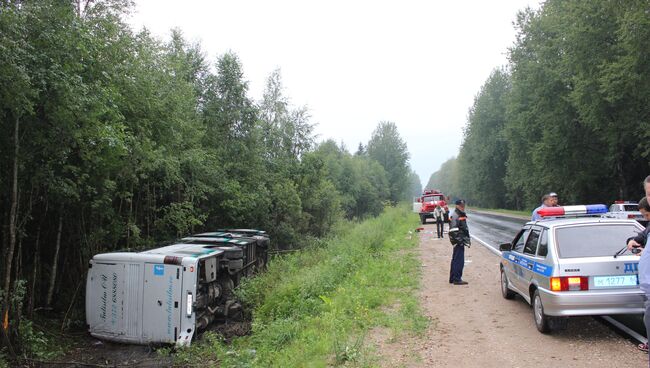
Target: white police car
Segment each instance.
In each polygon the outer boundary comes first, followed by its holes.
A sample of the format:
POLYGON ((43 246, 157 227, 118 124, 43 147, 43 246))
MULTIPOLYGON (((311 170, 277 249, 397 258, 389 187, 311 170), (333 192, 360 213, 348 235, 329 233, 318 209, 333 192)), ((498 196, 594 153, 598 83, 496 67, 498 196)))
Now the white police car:
POLYGON ((501 244, 502 258, 500 263, 502 296, 509 300, 519 293, 533 308, 535 324, 538 330, 545 333, 555 328, 565 328, 568 316, 624 314, 644 313, 644 294, 639 290, 638 273, 639 257, 626 249, 626 240, 644 229, 634 220, 583 216, 600 216, 608 210, 605 205, 549 207, 539 210, 542 220, 528 222, 510 243, 501 244))
POLYGON ((638 204, 630 201, 615 201, 609 208, 608 212, 602 215, 602 217, 613 218, 628 219, 632 219, 636 220, 646 227, 648 221, 646 221, 640 211, 639 212, 638 204))

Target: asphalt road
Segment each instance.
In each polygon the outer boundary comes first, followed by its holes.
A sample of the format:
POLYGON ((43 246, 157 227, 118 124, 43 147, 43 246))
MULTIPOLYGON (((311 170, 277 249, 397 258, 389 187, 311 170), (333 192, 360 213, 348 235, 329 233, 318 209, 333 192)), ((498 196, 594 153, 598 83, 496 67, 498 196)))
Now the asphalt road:
MULTIPOLYGON (((492 249, 487 248, 497 255, 499 253, 498 248, 500 243, 510 242, 521 228, 528 220, 498 215, 480 213, 469 211, 468 216, 468 224, 471 234, 474 238, 473 246, 475 246, 479 243, 492 249)), ((642 315, 619 315, 615 316, 608 316, 621 323, 628 328, 643 336, 647 336, 643 322, 642 315)))

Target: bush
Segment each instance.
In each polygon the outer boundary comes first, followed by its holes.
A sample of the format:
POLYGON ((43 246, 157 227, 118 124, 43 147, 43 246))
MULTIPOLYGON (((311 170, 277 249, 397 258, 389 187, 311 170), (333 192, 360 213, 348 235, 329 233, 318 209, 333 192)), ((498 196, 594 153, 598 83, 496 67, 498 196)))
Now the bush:
POLYGON ((177 357, 178 364, 183 364, 185 357, 194 356, 193 360, 219 360, 222 366, 260 367, 313 366, 339 365, 351 362, 362 364, 369 359, 365 342, 367 331, 378 326, 386 326, 398 333, 422 333, 429 322, 422 314, 413 291, 418 287, 418 259, 409 251, 416 243, 416 238, 408 236, 408 232, 417 225, 418 219, 406 207, 386 208, 382 216, 356 224, 341 224, 326 241, 312 244, 299 252, 273 259, 266 273, 244 282, 237 292, 247 305, 253 308, 253 335, 233 340, 232 345, 225 345, 223 341, 212 336, 196 343, 190 348, 181 352, 177 357))

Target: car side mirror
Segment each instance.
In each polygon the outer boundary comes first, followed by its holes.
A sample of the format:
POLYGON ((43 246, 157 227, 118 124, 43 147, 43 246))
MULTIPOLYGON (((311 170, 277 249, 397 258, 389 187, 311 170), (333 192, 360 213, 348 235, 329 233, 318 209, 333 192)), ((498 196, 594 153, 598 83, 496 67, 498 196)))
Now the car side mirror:
POLYGON ((512 248, 512 244, 510 243, 504 243, 499 245, 499 250, 502 251, 510 251, 512 248))

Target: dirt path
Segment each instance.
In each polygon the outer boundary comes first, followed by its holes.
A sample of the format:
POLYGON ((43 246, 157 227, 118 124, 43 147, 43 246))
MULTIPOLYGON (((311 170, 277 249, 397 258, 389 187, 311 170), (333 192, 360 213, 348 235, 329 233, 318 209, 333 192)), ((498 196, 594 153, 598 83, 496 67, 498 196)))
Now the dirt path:
POLYGON ((648 367, 648 355, 636 349, 635 345, 592 318, 582 317, 571 319, 567 330, 545 335, 538 332, 534 325, 531 308, 523 299, 507 300, 502 298, 499 286, 498 257, 476 242, 465 254, 466 261, 463 279, 469 282, 469 286, 455 286, 448 283, 450 258, 452 250, 446 234, 444 239, 438 239, 434 236, 435 226, 425 225, 425 231, 420 233, 420 245, 418 250, 423 266, 420 297, 423 310, 432 322, 424 337, 402 339, 398 342, 379 343, 379 353, 385 357, 381 364, 386 367, 518 367, 544 366, 549 367, 648 367))

